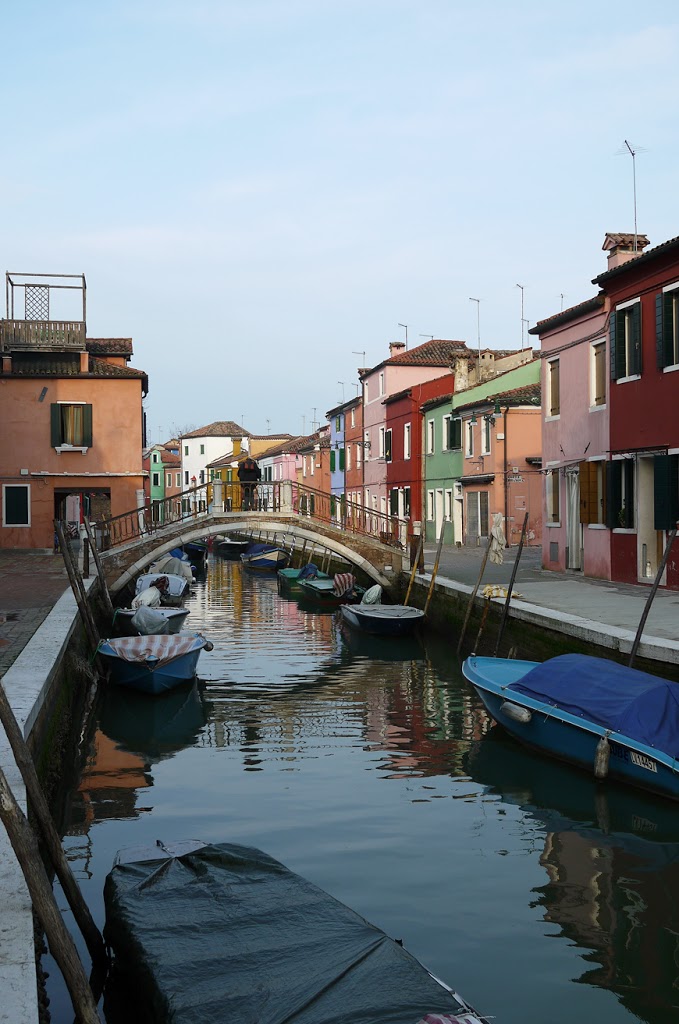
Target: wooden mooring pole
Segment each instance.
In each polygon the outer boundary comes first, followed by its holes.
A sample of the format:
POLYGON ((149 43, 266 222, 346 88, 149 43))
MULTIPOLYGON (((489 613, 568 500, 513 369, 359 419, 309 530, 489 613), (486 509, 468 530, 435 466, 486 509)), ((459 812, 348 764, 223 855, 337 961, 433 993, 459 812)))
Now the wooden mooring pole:
POLYGON ((424 608, 424 614, 426 615, 428 608, 434 589, 436 576, 438 571, 444 536, 445 528, 445 523, 443 523, 441 527, 440 536, 439 536, 432 576, 424 608))
POLYGON ((679 523, 669 534, 663 557, 657 571, 655 579, 647 598, 641 618, 631 650, 628 663, 628 667, 632 667, 642 638, 643 630, 645 624, 654 598, 657 591, 669 557, 670 551, 677 535, 679 523))
POLYGON ((113 606, 102 565, 96 545, 96 541, 89 520, 86 516, 84 522, 88 541, 90 546, 95 563, 105 605, 107 613, 112 616, 114 612, 113 606))
POLYGON ((46 935, 51 953, 62 971, 79 1024, 100 1024, 96 1003, 74 942, 62 918, 40 857, 36 836, 12 793, 4 773, 0 767, 0 816, 23 873, 33 905, 46 935))
POLYGON ((413 562, 409 582, 404 601, 404 605, 407 605, 410 596, 414 581, 414 578, 418 570, 424 542, 424 535, 420 534, 419 541, 413 562))
POLYGON ((518 549, 511 576, 504 607, 493 656, 497 657, 508 614, 510 601, 523 548, 526 534, 529 515, 528 510, 525 515, 518 549))
POLYGON ((93 652, 97 650, 99 643, 99 637, 96 625, 89 606, 85 589, 79 573, 73 562, 61 521, 55 519, 54 524, 72 590, 93 652))
POLYGON ((474 602, 484 573, 491 546, 493 539, 492 532, 489 537, 476 584, 470 596, 463 625, 458 642, 457 649, 458 656, 461 650, 464 638, 474 602))

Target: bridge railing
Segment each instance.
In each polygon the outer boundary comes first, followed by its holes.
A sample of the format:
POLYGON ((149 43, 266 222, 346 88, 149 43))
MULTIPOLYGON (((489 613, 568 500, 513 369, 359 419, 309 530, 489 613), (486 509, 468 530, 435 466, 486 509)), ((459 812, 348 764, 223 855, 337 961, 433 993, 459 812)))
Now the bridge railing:
POLYGON ((327 493, 292 481, 261 481, 255 485, 215 480, 192 488, 114 517, 108 517, 96 524, 95 533, 99 550, 105 550, 123 543, 152 535, 169 525, 179 523, 195 524, 213 513, 284 513, 314 520, 353 534, 372 537, 386 544, 405 547, 407 521, 327 493))

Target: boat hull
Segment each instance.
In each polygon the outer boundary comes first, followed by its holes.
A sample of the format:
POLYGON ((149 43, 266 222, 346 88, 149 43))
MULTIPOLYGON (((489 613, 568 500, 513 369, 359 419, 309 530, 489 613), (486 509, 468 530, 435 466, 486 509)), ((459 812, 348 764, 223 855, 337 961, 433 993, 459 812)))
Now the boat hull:
POLYGON ((313 580, 298 580, 296 584, 299 598, 305 601, 322 608, 337 608, 346 604, 357 603, 365 592, 363 587, 354 587, 353 591, 338 596, 334 591, 332 579, 328 578, 313 580))
MULTIPOLYGON (((288 568, 278 569, 278 580, 280 589, 292 593, 298 593, 302 590, 299 586, 299 576, 302 569, 288 568)), ((328 574, 319 571, 316 575, 315 579, 329 579, 328 574)))
MULTIPOLYGON (((189 609, 181 607, 161 607, 153 610, 162 614, 168 623, 168 633, 172 635, 181 631, 185 620, 189 613, 189 609)), ((128 632, 133 632, 131 621, 137 611, 133 609, 122 608, 115 611, 115 622, 128 632)))
MULTIPOLYGON (((157 645, 155 649, 161 652, 177 640, 177 636, 160 636, 148 638, 127 638, 117 641, 102 640, 97 652, 104 660, 109 670, 111 681, 118 685, 152 695, 164 693, 195 679, 198 660, 204 646, 212 647, 201 637, 197 634, 195 638, 198 642, 191 649, 169 660, 153 656, 140 656, 133 659, 122 657, 118 652, 122 646, 143 639, 149 639, 157 645)), ((179 634, 183 637, 188 634, 179 634)))
POLYGON ((465 660, 462 670, 478 694, 490 716, 515 739, 536 751, 583 769, 593 776, 599 741, 606 736, 611 749, 605 778, 642 789, 673 800, 679 800, 679 766, 667 755, 631 738, 533 699, 507 688, 511 681, 518 681, 536 662, 508 662, 516 667, 515 677, 496 684, 475 672, 475 663, 493 660, 473 658, 465 660), (528 709, 531 714, 530 722, 517 721, 512 706, 528 709))
POLYGON ((247 570, 252 571, 275 572, 287 566, 290 560, 290 553, 282 549, 276 549, 271 551, 261 552, 252 555, 244 554, 240 556, 243 567, 247 570))
POLYGON ((252 542, 248 540, 240 540, 224 538, 215 543, 215 553, 220 557, 227 559, 237 559, 242 554, 246 553, 248 548, 252 542))
POLYGON ((411 635, 424 619, 424 613, 419 609, 399 605, 389 606, 373 606, 348 604, 341 607, 341 615, 347 623, 355 628, 374 635, 395 637, 411 635))

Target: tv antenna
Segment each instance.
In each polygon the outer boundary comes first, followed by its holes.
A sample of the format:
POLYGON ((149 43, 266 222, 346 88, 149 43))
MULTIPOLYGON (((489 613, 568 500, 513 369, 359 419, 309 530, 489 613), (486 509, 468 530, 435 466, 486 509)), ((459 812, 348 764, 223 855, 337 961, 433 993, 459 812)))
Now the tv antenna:
POLYGON ((266 420, 267 430, 267 434, 270 434, 270 419, 267 418, 266 420))
POLYGON ((361 351, 353 351, 352 354, 361 355, 362 357, 362 362, 361 367, 365 367, 365 360, 366 354, 365 350, 361 351))
POLYGON ((405 344, 406 352, 408 349, 408 325, 399 323, 398 326, 404 328, 405 332, 405 344))
POLYGON ((342 388, 342 404, 344 404, 345 398, 345 392, 344 390, 345 386, 345 382, 341 381, 338 381, 342 388))
POLYGON ((478 347, 479 369, 480 374, 481 347, 480 332, 480 299, 478 298, 469 297, 469 301, 475 302, 477 310, 477 341, 478 347))
POLYGON ((520 284, 516 284, 516 287, 520 289, 521 293, 521 349, 523 352, 524 346, 524 324, 527 322, 524 316, 524 286, 520 284))
POLYGON ((424 334, 419 334, 419 336, 425 338, 429 340, 434 340, 434 335, 424 334))
POLYGON ((638 153, 647 152, 644 148, 633 143, 626 139, 622 147, 617 151, 616 155, 626 155, 628 152, 632 158, 633 180, 634 227, 633 253, 638 251, 637 209, 636 182, 636 157, 638 153))

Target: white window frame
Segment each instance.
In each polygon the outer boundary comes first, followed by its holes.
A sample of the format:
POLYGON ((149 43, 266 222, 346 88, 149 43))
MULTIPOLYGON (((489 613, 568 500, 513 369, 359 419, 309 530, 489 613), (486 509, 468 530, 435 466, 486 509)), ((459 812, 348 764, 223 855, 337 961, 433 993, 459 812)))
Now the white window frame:
POLYGON ((432 522, 434 521, 435 511, 435 494, 434 490, 427 490, 427 521, 432 522))
POLYGON ((596 411, 605 409, 607 404, 606 391, 608 374, 607 347, 605 338, 600 338, 593 341, 590 346, 590 402, 589 400, 590 411, 596 411), (596 349, 603 349, 604 400, 600 403, 596 403, 596 349))
POLYGON ((491 451, 491 421, 484 416, 481 420, 480 428, 481 438, 481 455, 484 456, 490 455, 491 451))
POLYGON ((176 485, 177 487, 181 487, 181 472, 177 472, 176 475, 176 485))
POLYGON ((384 372, 380 372, 378 380, 379 380, 379 397, 384 396, 385 392, 385 376, 384 372))
POLYGON ((166 487, 172 487, 172 473, 167 471, 166 476, 166 487))
POLYGON ((546 361, 546 394, 545 398, 546 406, 546 411, 545 420, 548 421, 560 420, 561 381, 560 380, 560 357, 555 357, 546 361), (552 403, 552 376, 554 372, 554 366, 557 366, 558 380, 558 410, 554 413, 552 403))
POLYGON ((441 451, 449 451, 448 444, 448 440, 450 436, 450 422, 453 417, 449 414, 442 416, 442 444, 441 451))
MULTIPOLYGON (((637 373, 632 374, 628 373, 631 361, 629 350, 629 321, 626 317, 625 322, 625 334, 622 340, 625 348, 625 374, 620 378, 615 379, 616 384, 639 380, 642 376, 637 373)), ((639 304, 640 308, 640 324, 641 322, 641 296, 637 297, 619 304, 611 311, 611 316, 617 316, 618 312, 623 311, 639 304)), ((616 341, 615 339, 616 351, 621 339, 616 331, 616 341)), ((640 339, 640 344, 643 344, 643 339, 640 339)))
POLYGON ((356 446, 356 466, 357 470, 360 469, 362 462, 362 451, 363 447, 361 443, 357 441, 356 446))
POLYGON ((351 471, 351 445, 347 444, 346 447, 346 453, 345 472, 351 471))
POLYGON ((435 454, 435 421, 433 418, 427 420, 427 454, 431 455, 435 454))
POLYGON ((452 493, 452 489, 445 489, 444 494, 444 520, 447 522, 452 522, 452 504, 453 500, 452 493))
POLYGON ((26 484, 20 483, 2 484, 2 526, 11 529, 31 528, 31 487, 30 483, 26 484), (27 515, 28 521, 25 523, 7 523, 6 518, 6 492, 7 488, 24 488, 27 492, 27 515))
POLYGON ((382 425, 379 429, 379 456, 381 459, 385 459, 385 432, 386 428, 382 425))
POLYGON ((412 451, 411 444, 411 423, 406 423, 404 426, 404 439, 403 443, 404 451, 404 460, 410 460, 412 451))
POLYGON ((156 487, 160 487, 160 472, 152 472, 152 486, 156 487))
POLYGON ((355 409, 351 409, 351 428, 355 427, 355 409))
POLYGON ((470 419, 463 420, 464 432, 464 450, 465 458, 472 458, 474 455, 474 426, 470 419))
POLYGON ((364 446, 365 452, 364 461, 369 461, 370 457, 370 434, 369 430, 364 430, 364 446))

